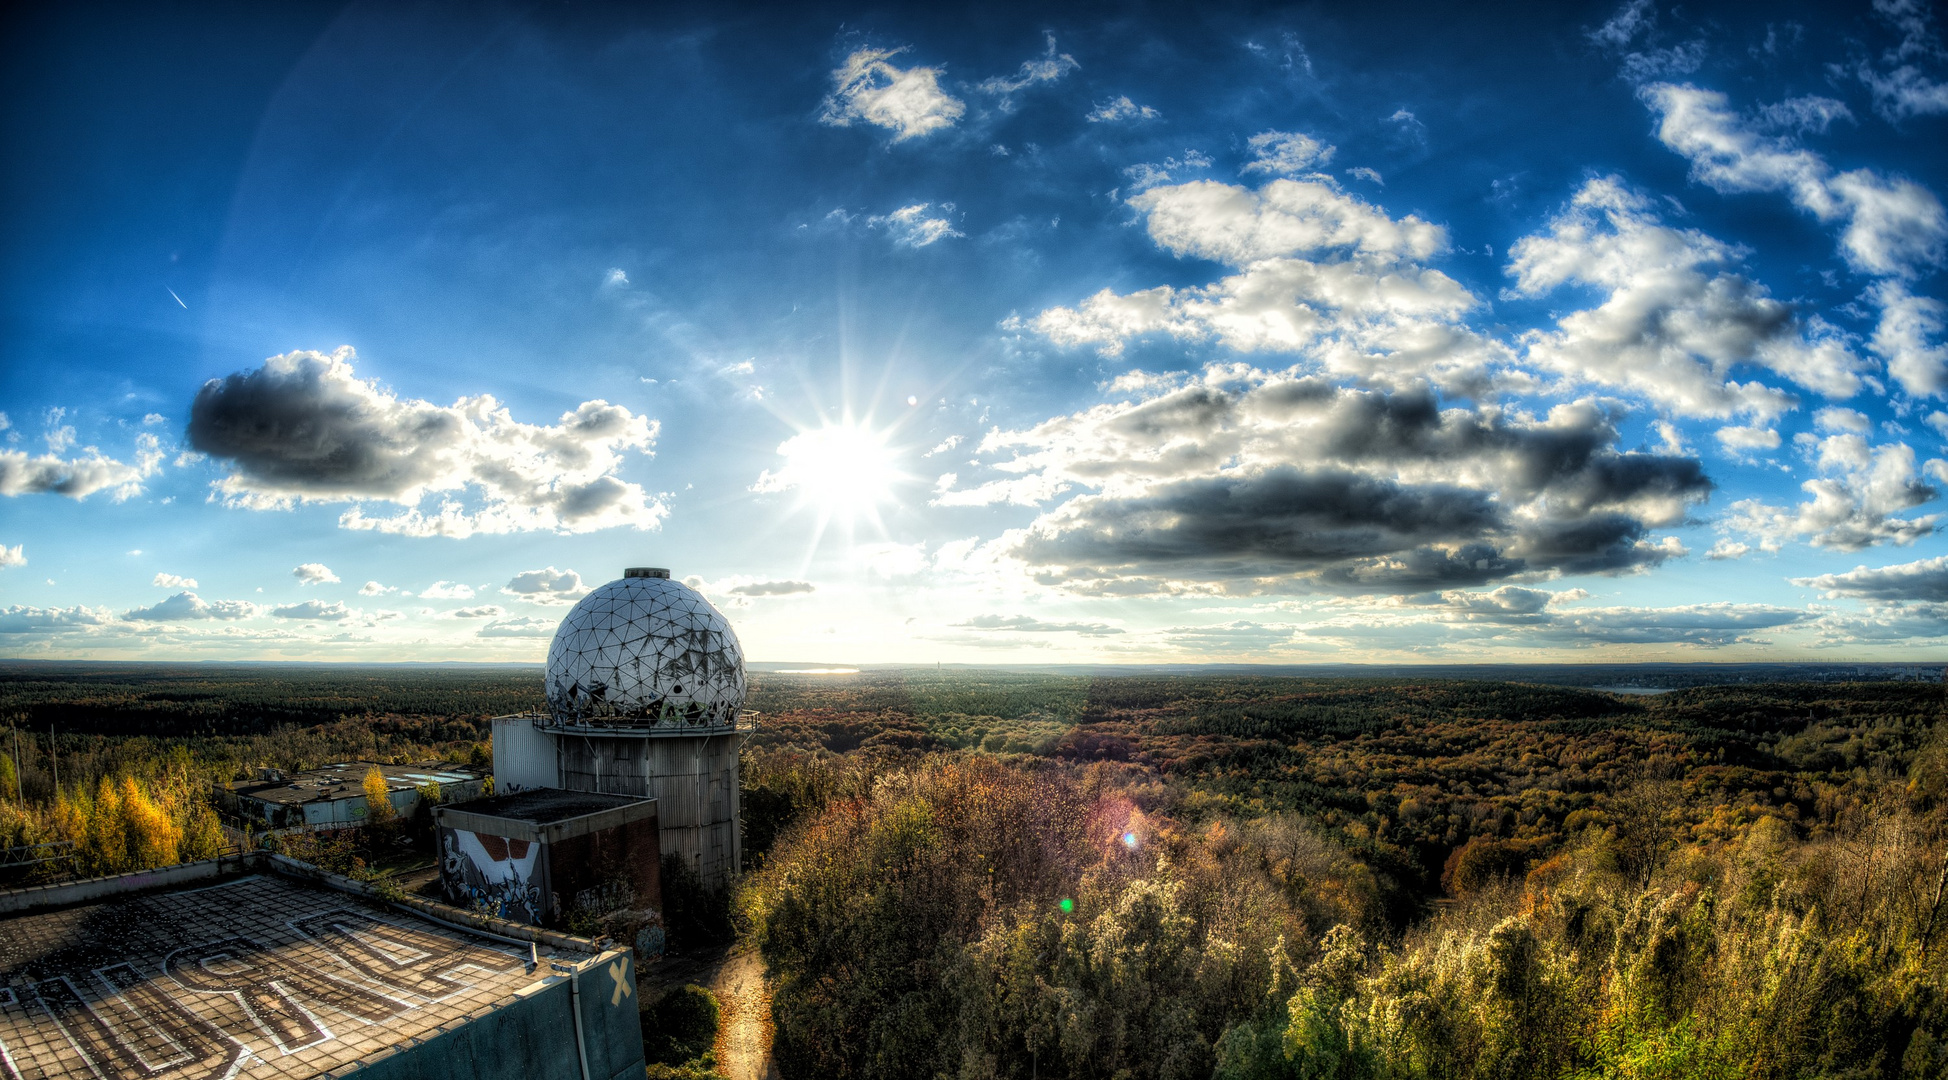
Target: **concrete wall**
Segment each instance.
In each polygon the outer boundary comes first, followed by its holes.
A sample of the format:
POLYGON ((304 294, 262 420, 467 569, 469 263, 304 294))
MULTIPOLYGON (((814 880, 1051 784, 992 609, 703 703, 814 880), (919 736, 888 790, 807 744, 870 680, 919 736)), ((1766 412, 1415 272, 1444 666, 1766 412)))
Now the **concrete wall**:
POLYGON ((536 729, 532 718, 524 716, 494 718, 492 725, 493 767, 497 794, 507 794, 529 789, 561 787, 553 739, 536 729))
POLYGON ((661 853, 680 857, 710 887, 724 887, 741 868, 740 805, 738 758, 741 734, 723 733, 711 735, 632 737, 568 734, 558 737, 561 787, 658 799, 661 853))
POLYGON ((582 964, 577 979, 580 993, 571 993, 570 977, 558 974, 503 1005, 409 1047, 401 1047, 341 1075, 378 1080, 581 1080, 582 1068, 575 1041, 575 1014, 579 1012, 589 1080, 641 1080, 645 1066, 632 963, 627 950, 613 950, 582 964))

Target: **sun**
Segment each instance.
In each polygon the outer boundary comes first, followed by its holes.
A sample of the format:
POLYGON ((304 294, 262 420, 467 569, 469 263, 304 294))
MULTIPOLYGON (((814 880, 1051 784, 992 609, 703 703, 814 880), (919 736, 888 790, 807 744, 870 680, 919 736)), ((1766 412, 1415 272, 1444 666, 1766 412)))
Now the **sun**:
POLYGON ((864 518, 876 519, 879 505, 893 500, 895 485, 904 478, 888 440, 889 434, 858 423, 841 422, 799 432, 777 447, 784 464, 775 472, 765 471, 754 490, 765 491, 796 491, 801 505, 817 511, 822 521, 837 520, 849 524, 864 518))

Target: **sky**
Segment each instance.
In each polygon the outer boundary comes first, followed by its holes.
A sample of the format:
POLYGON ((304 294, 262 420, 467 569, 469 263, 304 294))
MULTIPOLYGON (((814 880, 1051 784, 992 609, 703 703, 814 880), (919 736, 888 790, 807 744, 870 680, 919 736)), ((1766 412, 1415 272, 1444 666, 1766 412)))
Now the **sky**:
POLYGON ((1948 210, 1948 52, 1941 9, 1921 1, 1682 5, 1639 0, 1619 5, 840 5, 372 4, 49 5, 12 11, 0 43, 0 656, 28 658, 539 661, 569 604, 629 566, 665 566, 726 611, 752 660, 838 663, 1929 661, 1948 659, 1948 210))

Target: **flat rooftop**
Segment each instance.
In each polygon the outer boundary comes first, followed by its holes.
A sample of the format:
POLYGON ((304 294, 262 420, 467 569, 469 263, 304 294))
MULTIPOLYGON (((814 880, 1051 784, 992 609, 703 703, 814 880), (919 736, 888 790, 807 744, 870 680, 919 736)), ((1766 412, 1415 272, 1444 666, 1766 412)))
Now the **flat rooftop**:
POLYGON ((650 800, 610 794, 558 789, 533 789, 528 791, 468 801, 463 808, 470 815, 493 817, 544 825, 614 809, 635 806, 650 800))
POLYGON ((447 762, 409 765, 396 765, 367 762, 345 762, 285 775, 283 779, 246 781, 234 784, 231 790, 238 796, 276 803, 299 804, 320 800, 350 799, 364 796, 363 781, 370 769, 376 766, 387 781, 389 791, 414 789, 429 782, 446 784, 483 779, 491 771, 486 768, 447 762))
POLYGON ((267 871, 173 888, 121 892, 66 908, 0 918, 0 1074, 13 1078, 211 1077, 310 1078, 335 1070, 506 1003, 547 978, 550 954, 578 963, 589 956, 542 945, 539 968, 528 971, 528 947, 473 934, 326 885, 267 871))
POLYGON ((559 789, 535 789, 523 792, 434 809, 434 819, 441 827, 547 844, 551 844, 636 823, 655 821, 659 806, 655 799, 559 789))

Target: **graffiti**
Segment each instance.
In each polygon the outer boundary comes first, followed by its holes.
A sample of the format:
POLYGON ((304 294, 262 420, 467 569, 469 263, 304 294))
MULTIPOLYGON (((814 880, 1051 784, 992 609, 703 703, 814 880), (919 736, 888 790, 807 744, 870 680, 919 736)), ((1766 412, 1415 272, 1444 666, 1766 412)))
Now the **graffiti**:
POLYGON ((337 979, 250 940, 238 937, 176 951, 165 958, 164 969, 179 986, 197 993, 230 995, 237 999, 258 1030, 286 1054, 311 1047, 335 1037, 318 1019, 319 1006, 326 1006, 370 1024, 390 1018, 410 1007, 360 986, 337 979))
POLYGON ((614 877, 598 885, 578 891, 573 897, 576 910, 593 915, 601 915, 635 907, 635 890, 626 878, 614 877))
POLYGON ((302 1053, 321 1070, 360 1059, 371 1045, 359 1031, 388 1043, 439 1027, 477 1007, 479 996, 462 992, 489 987, 496 997, 527 985, 526 956, 342 907, 298 915, 281 924, 174 948, 158 948, 104 964, 92 941, 40 954, 27 966, 0 970, 0 1080, 139 1077, 145 1080, 232 1080, 252 1064, 302 1053))
POLYGON ((85 1000, 73 982, 65 976, 40 981, 32 988, 36 1001, 98 1075, 111 1076, 231 1076, 243 1062, 244 1048, 199 1016, 177 1003, 151 982, 141 977, 133 966, 125 963, 95 970, 94 974, 109 991, 94 1005, 85 1000))
POLYGON ((448 902, 509 920, 537 924, 541 923, 547 914, 546 863, 540 860, 542 845, 473 831, 442 828, 443 880, 448 902))
POLYGON ((667 939, 664 927, 659 922, 645 926, 637 935, 634 942, 634 950, 639 960, 647 961, 659 958, 665 951, 667 939))
POLYGON ((456 977, 458 971, 470 969, 482 972, 509 971, 510 961, 507 955, 481 947, 455 947, 452 941, 406 926, 384 922, 362 913, 340 910, 292 921, 290 926, 317 942, 341 962, 365 978, 428 1001, 439 1002, 475 984, 456 977))

